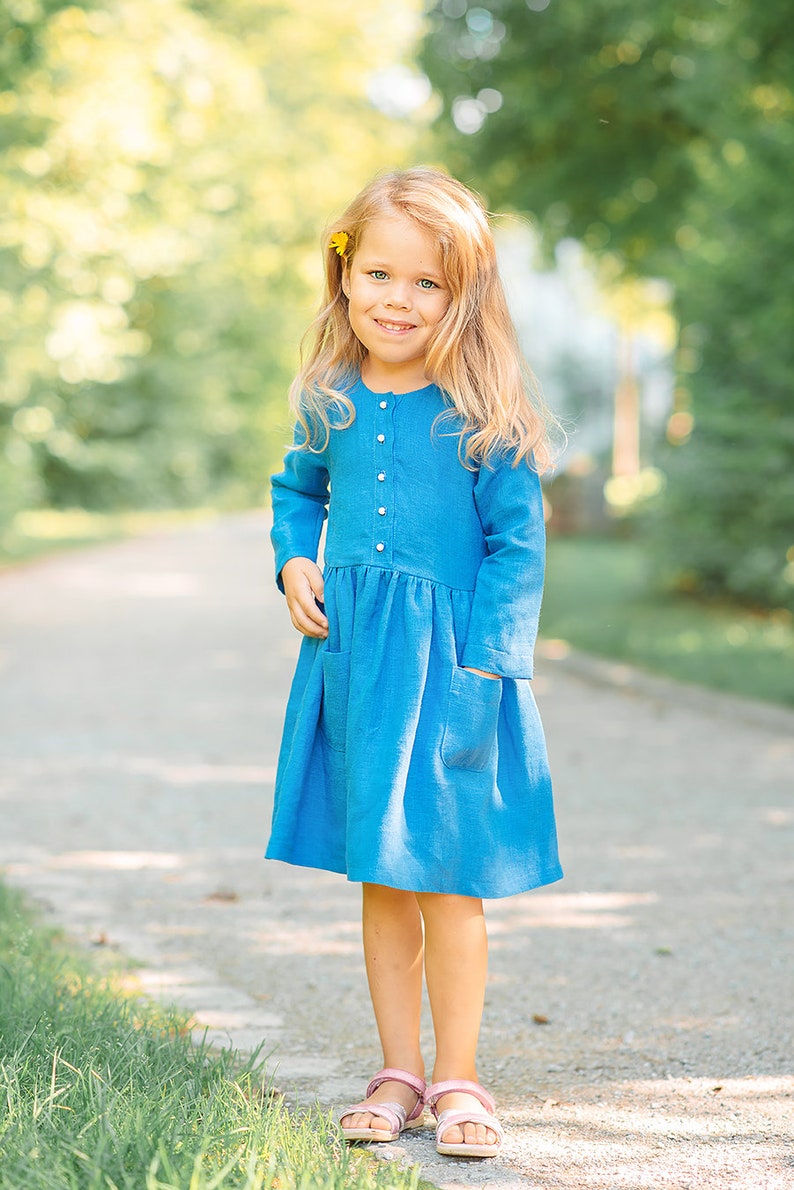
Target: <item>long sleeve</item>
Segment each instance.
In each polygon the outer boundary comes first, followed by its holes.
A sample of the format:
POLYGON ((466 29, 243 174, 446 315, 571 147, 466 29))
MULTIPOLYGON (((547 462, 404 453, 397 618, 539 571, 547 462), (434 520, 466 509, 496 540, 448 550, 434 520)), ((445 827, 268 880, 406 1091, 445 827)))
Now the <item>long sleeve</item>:
POLYGON ((474 491, 475 504, 485 536, 487 553, 478 570, 471 615, 461 664, 512 678, 531 678, 542 595, 545 557, 545 532, 541 486, 537 473, 523 462, 513 468, 508 461, 499 461, 492 469, 481 467, 474 491))
POLYGON ((282 591, 281 570, 290 557, 302 556, 316 560, 322 528, 326 516, 329 497, 329 477, 324 455, 300 449, 301 435, 296 428, 295 440, 296 446, 287 452, 284 462, 284 469, 271 477, 271 491, 273 518, 271 540, 274 548, 277 584, 282 591))

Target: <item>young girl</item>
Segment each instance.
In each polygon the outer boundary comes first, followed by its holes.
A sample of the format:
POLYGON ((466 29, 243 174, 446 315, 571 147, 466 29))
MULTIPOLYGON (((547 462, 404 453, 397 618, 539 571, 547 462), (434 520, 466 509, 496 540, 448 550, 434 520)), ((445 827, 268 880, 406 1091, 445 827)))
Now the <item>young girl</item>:
POLYGON ((487 944, 482 898, 504 897, 560 879, 550 781, 542 729, 530 687, 544 568, 544 518, 538 471, 548 462, 547 420, 527 383, 497 270, 493 239, 483 206, 467 188, 438 170, 418 168, 377 178, 352 202, 325 243, 326 291, 311 353, 291 389, 298 430, 282 472, 272 478, 276 572, 294 625, 304 637, 286 713, 268 858, 340 872, 363 885, 363 936, 368 979, 385 1065, 369 1085, 365 1100, 344 1110, 340 1124, 348 1140, 388 1141, 421 1122, 426 1104, 437 1118, 436 1145, 441 1154, 495 1156, 503 1139, 491 1096, 478 1084, 475 1058, 485 992, 487 944), (423 964, 437 1045, 431 1085, 427 1086, 419 1036, 423 964), (315 560, 327 509, 328 528, 322 573, 315 560))

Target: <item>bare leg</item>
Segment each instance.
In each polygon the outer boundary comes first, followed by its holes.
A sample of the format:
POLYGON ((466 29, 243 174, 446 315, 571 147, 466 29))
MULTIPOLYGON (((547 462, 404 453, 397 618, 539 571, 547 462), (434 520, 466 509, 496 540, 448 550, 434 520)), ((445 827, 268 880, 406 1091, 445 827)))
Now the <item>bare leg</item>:
MULTIPOLYGON (((482 901, 477 898, 436 894, 417 894, 417 899, 425 924, 425 969, 436 1040, 436 1057, 432 1082, 454 1079, 465 1079, 477 1082, 476 1053, 485 995, 488 944, 482 901)), ((447 1143, 495 1144, 497 1139, 495 1132, 481 1124, 452 1125, 442 1138, 447 1143)), ((439 1111, 449 1109, 483 1111, 482 1104, 473 1096, 457 1093, 442 1097, 438 1103, 439 1111)))
MULTIPOLYGON (((370 992, 383 1052, 384 1066, 400 1068, 424 1078, 424 1065, 419 1046, 420 1041, 423 941, 421 916, 415 893, 378 885, 363 884, 363 931, 365 958, 370 992)), ((410 1114, 416 1104, 417 1096, 403 1084, 388 1081, 380 1087, 367 1102, 400 1102, 410 1114)), ((359 1112, 343 1117, 343 1125, 350 1128, 372 1128, 388 1130, 390 1126, 386 1120, 371 1113, 359 1112)))

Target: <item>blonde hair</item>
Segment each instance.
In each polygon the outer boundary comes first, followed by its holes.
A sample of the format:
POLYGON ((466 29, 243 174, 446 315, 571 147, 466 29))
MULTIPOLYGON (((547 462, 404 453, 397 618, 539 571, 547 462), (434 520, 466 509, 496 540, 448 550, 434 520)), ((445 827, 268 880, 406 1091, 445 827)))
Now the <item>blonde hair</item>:
POLYGON ((494 241, 485 208, 479 198, 464 185, 438 169, 419 167, 376 177, 349 205, 332 227, 348 234, 343 256, 330 244, 330 231, 324 235, 325 290, 322 308, 306 334, 312 347, 290 389, 290 402, 305 434, 307 449, 320 451, 328 444, 331 428, 344 429, 355 418, 355 408, 343 390, 362 365, 367 353, 351 329, 342 281, 345 266, 351 263, 367 224, 381 214, 398 212, 408 217, 437 241, 451 300, 430 341, 425 360, 425 374, 442 390, 452 407, 447 414, 462 418, 459 453, 465 466, 488 465, 493 456, 508 453, 514 465, 524 459, 540 473, 551 465, 550 433, 557 424, 543 402, 531 372, 523 360, 498 271, 494 241))

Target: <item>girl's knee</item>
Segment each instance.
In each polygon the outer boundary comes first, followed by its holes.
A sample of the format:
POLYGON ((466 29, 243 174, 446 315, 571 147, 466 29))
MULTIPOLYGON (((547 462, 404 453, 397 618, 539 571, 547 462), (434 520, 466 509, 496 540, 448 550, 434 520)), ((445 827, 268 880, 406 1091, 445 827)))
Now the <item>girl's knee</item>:
POLYGON ((417 901, 417 894, 408 890, 398 889, 388 886, 370 883, 363 883, 362 888, 362 896, 366 906, 382 905, 398 908, 415 906, 417 901))
POLYGON ((457 920, 462 920, 483 916, 484 912, 482 898, 449 894, 422 893, 416 895, 423 917, 444 917, 457 920))

